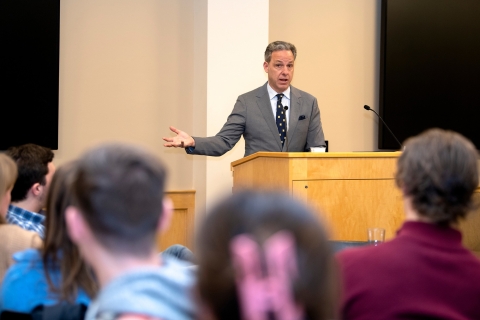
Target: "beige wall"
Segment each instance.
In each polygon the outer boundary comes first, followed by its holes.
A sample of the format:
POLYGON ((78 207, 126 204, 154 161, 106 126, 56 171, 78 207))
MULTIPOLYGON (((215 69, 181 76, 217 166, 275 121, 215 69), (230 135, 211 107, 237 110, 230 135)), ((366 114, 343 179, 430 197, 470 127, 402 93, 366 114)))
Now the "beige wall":
MULTIPOLYGON (((206 79, 207 69, 207 54, 208 24, 208 0, 195 0, 194 5, 194 96, 193 120, 191 134, 196 134, 200 136, 206 136, 207 132, 207 83, 206 79)), ((195 199, 195 214, 197 219, 195 225, 198 226, 198 222, 202 219, 206 204, 206 180, 207 175, 206 168, 206 157, 198 157, 190 156, 193 166, 193 189, 196 190, 195 199)))
POLYGON ((146 0, 64 0, 61 5, 59 127, 59 149, 56 153, 56 163, 61 164, 76 157, 87 148, 105 141, 121 141, 137 143, 151 149, 165 161, 170 171, 169 189, 192 189, 192 161, 188 155, 163 148, 161 137, 169 134, 168 126, 174 124, 187 131, 192 128, 194 31, 193 26, 194 0, 170 1, 146 0))
POLYGON ((170 172, 168 189, 197 189, 197 209, 204 209, 207 203, 213 203, 219 194, 230 193, 232 182, 229 164, 244 154, 242 142, 230 153, 220 158, 195 157, 186 155, 183 149, 165 149, 161 137, 171 135, 167 127, 173 125, 193 135, 214 135, 223 124, 238 95, 260 85, 265 79, 262 68, 262 51, 268 39, 268 0, 252 0, 230 3, 220 0, 122 0, 82 1, 64 0, 61 7, 59 148, 54 162, 58 165, 75 158, 88 148, 103 142, 113 141, 130 142, 142 145, 150 149, 164 160, 170 172), (237 45, 229 45, 229 37, 236 39, 237 45), (254 12, 254 21, 245 25, 254 12))
POLYGON ((374 150, 376 146, 376 118, 361 107, 367 103, 377 110, 380 0, 294 0, 243 1, 235 6, 222 0, 86 0, 80 1, 64 0, 61 7, 59 149, 56 153, 56 163, 60 164, 75 158, 88 147, 107 141, 126 141, 140 144, 152 150, 164 160, 170 172, 168 189, 196 189, 199 208, 204 208, 215 201, 219 193, 229 193, 232 179, 229 170, 229 162, 243 155, 243 145, 237 146, 234 151, 221 158, 190 157, 181 150, 164 149, 161 137, 169 135, 168 126, 174 125, 194 135, 214 134, 222 126, 238 95, 252 89, 266 80, 262 67, 262 53, 268 41, 283 39, 295 43, 299 49, 294 85, 318 97, 325 132, 332 151, 374 150))
POLYGON ((370 151, 377 149, 377 120, 374 114, 363 109, 363 105, 367 104, 378 111, 380 11, 380 0, 270 0, 269 41, 285 40, 296 44, 298 52, 293 85, 316 96, 319 103, 324 131, 329 144, 330 151, 370 151))

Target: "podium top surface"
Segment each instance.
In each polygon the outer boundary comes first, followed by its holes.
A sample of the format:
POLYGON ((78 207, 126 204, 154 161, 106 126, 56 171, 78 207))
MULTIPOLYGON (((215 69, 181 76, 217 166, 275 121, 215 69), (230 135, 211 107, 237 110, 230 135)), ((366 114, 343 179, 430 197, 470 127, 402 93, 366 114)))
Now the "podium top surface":
POLYGON ((393 152, 312 152, 292 152, 288 153, 284 152, 258 152, 243 158, 237 160, 231 163, 232 168, 243 163, 259 158, 263 157, 270 158, 398 158, 402 153, 398 151, 393 152))

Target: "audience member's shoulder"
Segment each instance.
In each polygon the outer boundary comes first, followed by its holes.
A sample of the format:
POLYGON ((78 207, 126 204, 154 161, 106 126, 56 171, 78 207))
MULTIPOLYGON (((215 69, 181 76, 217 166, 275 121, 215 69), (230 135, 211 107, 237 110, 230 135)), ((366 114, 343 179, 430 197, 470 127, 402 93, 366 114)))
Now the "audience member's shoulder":
POLYGON ((26 249, 38 252, 37 248, 41 246, 42 242, 36 233, 27 231, 15 225, 8 225, 2 224, 0 227, 0 260, 1 264, 0 269, 0 283, 5 284, 4 277, 10 271, 6 271, 12 267, 16 267, 18 264, 17 255, 21 255, 26 249))
POLYGON ((162 273, 171 274, 175 276, 190 282, 196 275, 197 270, 197 266, 189 262, 183 261, 174 257, 164 256, 162 257, 163 263, 163 267, 160 269, 162 273))
POLYGON ((347 261, 349 260, 356 259, 360 256, 366 255, 365 254, 365 249, 367 248, 351 248, 349 249, 345 249, 335 254, 336 259, 341 262, 347 261))
MULTIPOLYGON (((114 279, 108 284, 102 288, 97 298, 89 307, 88 315, 94 315, 123 314, 137 320, 144 314, 148 314, 158 316, 163 315, 167 319, 192 319, 195 312, 195 304, 189 297, 193 289, 194 283, 194 273, 190 265, 179 260, 173 257, 164 257, 161 265, 153 267, 143 267, 132 270, 114 279)), ((86 319, 91 319, 87 315, 86 319)))
POLYGON ((368 245, 363 247, 356 248, 352 248, 343 250, 336 254, 336 258, 342 266, 343 265, 355 264, 358 262, 363 263, 366 261, 372 261, 376 259, 376 257, 381 257, 388 256, 392 252, 391 248, 395 244, 391 241, 383 244, 379 246, 368 245))
POLYGON ((0 243, 4 246, 11 248, 14 252, 22 250, 29 248, 39 248, 42 246, 43 242, 37 233, 32 231, 25 230, 20 227, 16 225, 2 224, 0 227, 0 239, 1 239, 0 243))
POLYGON ((146 316, 147 315, 133 314, 126 314, 118 316, 114 319, 119 320, 162 320, 162 319, 154 317, 146 316))

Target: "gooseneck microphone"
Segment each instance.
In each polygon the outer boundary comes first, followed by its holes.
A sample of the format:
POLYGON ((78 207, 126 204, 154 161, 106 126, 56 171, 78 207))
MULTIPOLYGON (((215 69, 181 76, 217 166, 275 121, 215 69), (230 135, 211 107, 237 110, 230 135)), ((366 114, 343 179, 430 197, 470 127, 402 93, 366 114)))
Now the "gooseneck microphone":
POLYGON ((378 113, 367 105, 364 105, 364 109, 374 112, 383 123, 387 129, 388 129, 391 134, 395 139, 396 140, 400 147, 401 150, 402 148, 402 144, 400 142, 391 130, 386 123, 378 113))
MULTIPOLYGON (((288 149, 288 131, 287 120, 285 120, 286 122, 285 126, 286 126, 287 131, 285 135, 286 141, 285 140, 286 146, 286 150, 287 154, 289 152, 288 149)), ((287 114, 288 106, 284 106, 283 108, 285 115, 285 119, 287 119, 287 114)))

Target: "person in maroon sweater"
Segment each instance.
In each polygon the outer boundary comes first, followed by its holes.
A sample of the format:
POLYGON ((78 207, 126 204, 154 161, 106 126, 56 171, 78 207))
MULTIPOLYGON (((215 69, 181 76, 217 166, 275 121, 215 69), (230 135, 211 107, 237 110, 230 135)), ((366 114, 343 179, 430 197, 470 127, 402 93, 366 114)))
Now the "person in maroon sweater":
POLYGON ((454 228, 458 220, 464 217, 472 207, 472 195, 478 184, 477 153, 472 143, 458 133, 436 129, 432 129, 406 141, 405 150, 400 157, 397 164, 396 182, 403 194, 405 213, 405 222, 394 239, 376 247, 372 246, 342 251, 337 256, 341 271, 343 286, 343 294, 340 313, 343 319, 480 319, 480 261, 461 245, 461 233, 454 228))

